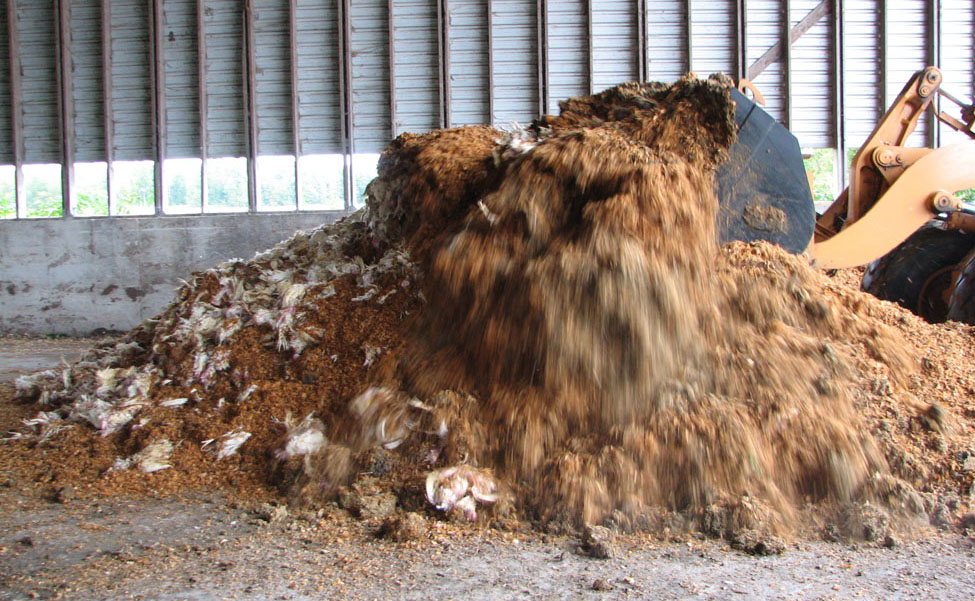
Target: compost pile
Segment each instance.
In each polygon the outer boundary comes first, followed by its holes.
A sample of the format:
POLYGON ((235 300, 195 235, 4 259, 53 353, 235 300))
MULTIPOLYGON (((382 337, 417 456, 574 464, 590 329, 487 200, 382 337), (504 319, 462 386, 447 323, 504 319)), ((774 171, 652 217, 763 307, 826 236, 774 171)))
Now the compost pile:
POLYGON ((971 381, 954 374, 946 353, 967 353, 971 334, 960 326, 931 326, 809 268, 805 261, 764 243, 716 245, 714 173, 736 135, 727 79, 686 77, 673 84, 628 84, 563 103, 561 113, 512 132, 476 126, 399 137, 384 152, 364 210, 337 224, 302 233, 248 261, 236 260, 190 277, 166 312, 72 366, 20 379, 17 394, 38 404, 42 411, 8 442, 9 458, 39 457, 55 486, 75 478, 99 490, 171 490, 199 486, 282 493, 295 505, 337 502, 367 517, 379 511, 427 511, 485 523, 522 519, 559 531, 597 523, 657 533, 701 530, 715 536, 812 532, 876 539, 893 526, 948 522, 968 504, 975 462, 969 443, 971 381), (910 345, 908 338, 961 349, 928 356, 910 345))

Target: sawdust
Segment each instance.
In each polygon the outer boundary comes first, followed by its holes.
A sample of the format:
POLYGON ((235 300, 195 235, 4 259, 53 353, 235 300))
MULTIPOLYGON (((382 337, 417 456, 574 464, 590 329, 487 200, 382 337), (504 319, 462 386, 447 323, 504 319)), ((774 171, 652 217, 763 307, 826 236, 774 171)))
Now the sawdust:
POLYGON ((24 480, 104 494, 121 491, 166 493, 194 488, 231 488, 256 501, 281 493, 296 505, 337 501, 365 515, 426 511, 503 526, 520 518, 560 531, 596 524, 670 535, 695 531, 726 537, 747 549, 775 549, 775 536, 809 534, 882 540, 892 529, 948 524, 970 501, 975 462, 971 329, 955 324, 933 326, 856 290, 844 273, 829 276, 769 244, 715 243, 713 173, 736 136, 726 80, 687 77, 672 86, 628 84, 564 104, 559 117, 543 117, 522 131, 464 128, 400 137, 384 151, 365 211, 339 224, 300 234, 250 261, 234 261, 189 279, 168 311, 70 368, 18 381, 18 394, 44 411, 5 445, 0 469, 24 480), (145 464, 146 448, 165 451, 148 474, 130 466, 145 464))

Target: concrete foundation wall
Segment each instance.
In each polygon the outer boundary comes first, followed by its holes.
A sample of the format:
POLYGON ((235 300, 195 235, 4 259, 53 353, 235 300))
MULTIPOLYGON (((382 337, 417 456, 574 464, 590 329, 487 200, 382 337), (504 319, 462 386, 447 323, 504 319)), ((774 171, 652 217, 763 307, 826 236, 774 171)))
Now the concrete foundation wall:
POLYGON ((98 329, 126 330, 157 314, 172 300, 180 279, 234 257, 247 259, 300 231, 339 219, 342 213, 290 213, 81 219, 0 221, 0 333, 87 335, 98 329))

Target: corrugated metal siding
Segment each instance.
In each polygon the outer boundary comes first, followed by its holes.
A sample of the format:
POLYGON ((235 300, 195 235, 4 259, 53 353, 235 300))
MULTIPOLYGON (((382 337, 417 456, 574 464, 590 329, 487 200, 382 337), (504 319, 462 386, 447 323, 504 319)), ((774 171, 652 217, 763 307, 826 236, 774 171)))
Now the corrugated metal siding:
POLYGON ((383 0, 358 0, 352 3, 350 16, 352 64, 353 140, 355 152, 379 152, 391 140, 388 41, 387 1, 383 0))
MULTIPOLYGON (((753 64, 770 49, 782 40, 784 9, 782 0, 749 0, 746 7, 747 36, 746 47, 746 62, 749 67, 753 64)), ((786 122, 786 92, 785 70, 782 60, 769 65, 761 74, 754 78, 753 82, 763 95, 766 101, 765 111, 781 122, 786 122)))
POLYGON ((885 104, 889 104, 899 93, 908 79, 917 71, 924 68, 927 64, 925 30, 927 4, 931 0, 887 0, 887 25, 886 64, 887 80, 885 104))
POLYGON ((844 112, 846 145, 852 148, 859 147, 875 127, 878 119, 886 109, 883 79, 882 19, 876 0, 845 0, 844 23, 844 62, 843 66, 844 88, 844 112))
POLYGON ((10 74, 10 43, 8 35, 8 29, 9 25, 7 12, 4 8, 0 13, 0 164, 12 164, 14 160, 14 154, 11 115, 12 102, 8 99, 11 99, 10 74))
POLYGON ((101 34, 101 10, 98 3, 87 0, 72 0, 71 5, 71 25, 72 95, 74 108, 75 146, 75 159, 81 161, 101 161, 105 159, 104 117, 101 34))
POLYGON ((297 41, 297 86, 299 98, 298 121, 301 150, 302 154, 342 153, 339 81, 338 11, 335 0, 298 0, 296 17, 297 41))
MULTIPOLYGON (((887 17, 887 58, 886 63, 887 81, 885 106, 893 101, 913 74, 927 65, 929 61, 927 53, 926 28, 928 4, 931 0, 888 0, 887 17)), ((919 121, 915 133, 908 141, 909 146, 923 146, 927 144, 928 112, 919 121)))
MULTIPOLYGON (((352 144, 356 153, 379 152, 394 133, 435 129, 445 111, 451 125, 531 121, 542 110, 557 112, 557 101, 638 77, 638 0, 425 0, 353 0, 347 24, 342 24, 338 0, 295 0, 295 37, 292 41, 289 1, 253 0, 258 154, 294 154, 296 127, 300 154, 348 153, 342 134, 343 108, 352 111, 352 144), (343 107, 341 65, 351 61, 351 107, 343 107), (348 56, 342 56, 340 33, 349 25, 348 56), (548 106, 539 106, 544 91, 548 106)), ((161 74, 154 74, 149 0, 69 0, 71 9, 70 58, 76 161, 153 159, 153 78, 164 83, 165 157, 196 157, 204 145, 210 158, 244 156, 247 148, 245 0, 162 0, 161 74), (110 12, 111 71, 103 74, 101 13, 103 2, 110 12), (200 61, 204 61, 203 108, 201 103, 200 61), (104 116, 106 86, 113 114, 104 116), (201 5, 205 30, 196 31, 201 5), (200 144, 201 119, 208 137, 200 144), (114 153, 103 148, 110 135, 114 153), (202 36, 205 56, 198 56, 202 36)), ((975 0, 844 0, 844 107, 846 144, 858 147, 911 74, 933 60, 929 46, 933 6, 940 6, 940 61, 947 89, 969 100, 975 80, 975 0)), ((737 71, 736 3, 698 0, 646 0, 645 7, 647 79, 674 80, 690 67, 700 74, 737 71)), ((786 102, 786 70, 781 61, 771 65, 754 81, 766 95, 768 112, 789 124, 806 148, 834 144, 833 18, 827 15, 790 48, 792 97, 786 102)), ((16 0, 20 42, 18 70, 23 73, 22 116, 27 163, 61 160, 57 38, 58 1, 16 0)), ((745 67, 782 40, 785 0, 747 0, 746 13, 745 67)), ((7 13, 0 12, 0 113, 0 164, 14 161, 7 13)), ((793 26, 819 4, 819 0, 791 0, 793 26)), ((928 143, 924 122, 912 144, 928 143)), ((944 144, 960 138, 942 127, 944 144)))
POLYGON ((391 3, 393 28, 392 37, 394 108, 395 118, 393 124, 394 135, 407 131, 424 132, 441 127, 439 50, 437 2, 429 0, 396 0, 391 3))
POLYGON ((692 52, 691 69, 702 77, 715 72, 724 72, 733 76, 735 69, 735 55, 736 19, 734 2, 716 2, 700 0, 694 0, 690 2, 691 18, 692 52))
POLYGON ((450 101, 450 126, 490 123, 489 106, 488 23, 487 6, 482 0, 448 0, 447 7, 448 31, 447 48, 449 70, 447 79, 450 101))
MULTIPOLYGON (((941 31, 941 51, 940 64, 944 77, 942 87, 964 102, 972 102, 975 96, 975 25, 975 0, 942 0, 941 31)), ((966 135, 956 132, 946 125, 941 125, 941 145, 969 139, 966 135)), ((958 108, 949 101, 943 101, 942 109, 958 117, 958 108)))
POLYGON ((22 104, 25 146, 25 162, 45 163, 60 162, 60 152, 58 136, 58 83, 56 73, 56 58, 55 14, 47 3, 40 4, 29 0, 20 0, 17 4, 17 16, 20 27, 20 59, 21 79, 24 92, 22 104))
POLYGON ((207 0, 204 22, 206 54, 206 83, 207 148, 209 156, 218 157, 244 156, 246 152, 245 100, 246 96, 244 85, 243 60, 244 53, 243 4, 241 0, 207 0))
POLYGON ((165 154, 168 158, 198 157, 200 148, 199 130, 198 53, 196 0, 167 0, 164 4, 164 48, 163 52, 166 112, 166 127, 167 147, 165 154))
POLYGON ((689 58, 687 54, 687 38, 686 31, 687 19, 687 0, 660 0, 646 2, 647 18, 646 49, 649 66, 647 78, 651 81, 675 81, 689 70, 689 58))
POLYGON ((626 81, 638 80, 639 43, 637 29, 637 3, 632 0, 604 0, 592 5, 592 35, 593 91, 599 91, 626 81))
POLYGON ((549 104, 546 112, 557 114, 559 101, 589 93, 588 19, 587 0, 567 0, 562 2, 548 2, 547 7, 548 39, 549 104))
MULTIPOLYGON (((829 147, 833 145, 835 127, 833 121, 834 68, 831 53, 833 30, 832 21, 828 15, 814 25, 793 44, 791 50, 791 117, 790 128, 799 140, 801 147, 829 147)), ((795 26, 820 4, 820 0, 791 0, 791 28, 795 26)))
POLYGON ((270 155, 284 155, 295 153, 291 124, 292 120, 290 46, 288 3, 277 0, 254 0, 254 31, 256 54, 256 105, 258 130, 257 135, 259 153, 270 155))
POLYGON ((114 134, 113 139, 115 158, 119 160, 144 160, 153 159, 151 83, 151 75, 149 21, 149 3, 144 0, 111 0, 111 16, 112 22, 111 39, 113 59, 111 77, 114 134))
POLYGON ((512 122, 530 122, 539 114, 537 47, 537 6, 535 2, 512 0, 495 0, 489 4, 492 11, 491 54, 493 58, 493 85, 494 111, 492 123, 505 124, 512 122))

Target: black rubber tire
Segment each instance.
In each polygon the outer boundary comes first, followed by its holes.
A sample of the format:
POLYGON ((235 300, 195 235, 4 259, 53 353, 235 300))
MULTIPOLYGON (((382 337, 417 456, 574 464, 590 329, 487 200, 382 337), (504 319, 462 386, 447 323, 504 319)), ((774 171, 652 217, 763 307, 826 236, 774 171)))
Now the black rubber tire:
POLYGON ((954 281, 954 273, 959 263, 972 251, 975 239, 972 235, 956 230, 943 230, 929 223, 920 229, 888 254, 869 265, 862 281, 862 289, 882 299, 897 303, 933 323, 946 321, 948 313, 948 293, 954 281))
POLYGON ((975 251, 969 253, 961 265, 954 283, 948 305, 948 319, 975 326, 975 251))

